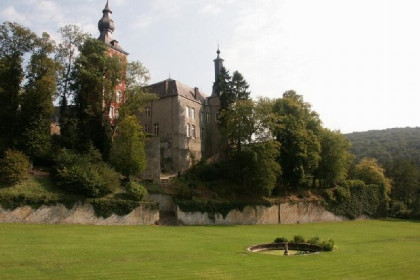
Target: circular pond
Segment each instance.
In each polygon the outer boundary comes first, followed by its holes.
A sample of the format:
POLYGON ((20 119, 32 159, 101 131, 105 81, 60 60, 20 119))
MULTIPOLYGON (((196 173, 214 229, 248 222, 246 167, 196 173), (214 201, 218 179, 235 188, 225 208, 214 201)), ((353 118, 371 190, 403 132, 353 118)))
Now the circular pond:
POLYGON ((286 242, 281 243, 271 243, 255 245, 248 248, 248 251, 254 252, 258 252, 266 254, 275 255, 284 255, 288 256, 295 255, 300 255, 313 254, 322 251, 322 248, 319 246, 314 244, 304 243, 286 242))

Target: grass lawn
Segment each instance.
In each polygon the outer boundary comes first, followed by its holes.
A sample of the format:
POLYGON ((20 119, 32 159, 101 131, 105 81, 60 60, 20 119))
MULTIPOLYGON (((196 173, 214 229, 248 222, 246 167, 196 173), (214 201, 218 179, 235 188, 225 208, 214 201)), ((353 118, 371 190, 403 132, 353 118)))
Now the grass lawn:
POLYGON ((0 279, 265 279, 420 279, 420 222, 392 220, 378 221, 369 221, 284 225, 232 226, 199 226, 171 227, 149 226, 101 226, 0 224, 0 279), (333 252, 310 255, 288 257, 246 252, 248 246, 272 241, 277 237, 291 238, 298 234, 307 238, 318 236, 322 239, 334 238, 337 247, 333 252))

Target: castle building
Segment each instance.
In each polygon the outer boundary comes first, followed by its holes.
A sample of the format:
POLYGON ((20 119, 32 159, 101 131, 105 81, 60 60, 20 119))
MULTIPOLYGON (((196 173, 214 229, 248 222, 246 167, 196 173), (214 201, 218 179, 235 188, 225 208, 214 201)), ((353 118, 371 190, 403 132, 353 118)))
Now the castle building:
MULTIPOLYGON (((215 80, 212 95, 208 97, 196 87, 190 87, 177 80, 169 79, 146 86, 147 91, 156 95, 157 99, 147 103, 140 117, 140 122, 148 136, 146 146, 147 163, 148 167, 143 177, 147 179, 157 180, 162 172, 172 174, 185 171, 198 161, 214 157, 221 149, 221 137, 218 127, 218 121, 217 117, 220 109, 220 94, 215 86, 223 65, 223 60, 220 56, 220 51, 218 48, 217 57, 214 61, 215 69, 215 80)), ((128 54, 112 36, 115 29, 115 24, 111 17, 112 12, 109 7, 109 1, 107 0, 103 13, 103 17, 98 21, 98 28, 100 32, 99 40, 105 43, 108 47, 108 55, 118 55, 126 65, 128 54)), ((123 77, 122 83, 116 87, 116 98, 111 107, 110 114, 111 120, 118 117, 118 109, 125 101, 124 93, 126 85, 123 77)))

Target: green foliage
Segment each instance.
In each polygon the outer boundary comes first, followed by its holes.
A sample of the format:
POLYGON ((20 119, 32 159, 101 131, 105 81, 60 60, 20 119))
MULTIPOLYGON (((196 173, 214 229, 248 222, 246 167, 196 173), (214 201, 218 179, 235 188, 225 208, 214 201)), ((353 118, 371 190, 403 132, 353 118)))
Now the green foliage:
POLYGON ((16 23, 4 22, 0 27, 0 116, 1 123, 0 130, 0 153, 10 148, 16 148, 16 139, 20 136, 21 130, 19 126, 18 113, 22 89, 21 85, 26 74, 23 67, 24 56, 31 52, 36 44, 37 38, 36 34, 32 32, 28 29, 16 23))
POLYGON ((342 185, 336 187, 332 195, 331 192, 326 196, 326 208, 337 215, 344 216, 353 219, 363 214, 373 217, 383 217, 387 215, 387 210, 384 206, 384 202, 385 200, 382 186, 373 184, 367 185, 362 181, 358 180, 347 180, 342 183, 342 185))
POLYGON ((413 162, 416 166, 420 166, 420 127, 410 128, 396 128, 381 130, 375 130, 364 132, 358 132, 344 135, 350 140, 352 147, 352 151, 356 157, 357 160, 367 157, 377 159, 380 164, 384 165, 395 159, 404 159, 413 162))
POLYGON ((144 149, 144 143, 145 139, 143 131, 136 117, 134 116, 126 116, 119 124, 119 128, 117 136, 114 139, 111 150, 110 161, 116 170, 121 172, 124 176, 128 177, 140 174, 146 166, 146 157, 144 149))
POLYGON ((13 210, 18 207, 28 205, 33 208, 37 208, 43 205, 56 205, 58 202, 63 204, 70 209, 79 198, 75 197, 70 194, 56 189, 50 179, 46 177, 47 178, 31 178, 13 186, 13 187, 4 188, 0 190, 0 204, 2 208, 13 210))
POLYGON ((0 161, 0 183, 6 186, 10 186, 20 182, 28 178, 29 178, 30 164, 29 160, 27 156, 21 152, 16 150, 7 150, 4 154, 0 161))
POLYGON ((293 242, 300 243, 304 243, 305 241, 304 237, 301 235, 294 235, 293 240, 293 242))
POLYGON ((390 179, 386 177, 384 168, 379 165, 375 159, 363 158, 360 163, 356 165, 353 172, 352 177, 356 179, 361 180, 367 184, 374 184, 379 186, 381 191, 380 195, 382 200, 382 206, 385 212, 389 206, 391 187, 391 183, 390 179))
POLYGON ((74 100, 77 112, 78 124, 78 146, 81 151, 86 151, 91 143, 100 150, 104 159, 108 159, 110 147, 112 131, 110 124, 109 113, 111 104, 115 99, 116 95, 115 88, 120 82, 122 78, 122 63, 118 56, 108 56, 106 53, 106 45, 102 42, 93 38, 88 38, 80 48, 80 55, 75 62, 75 67, 72 76, 74 82, 71 87, 75 94, 74 100))
POLYGON ((90 197, 101 197, 112 192, 119 187, 120 183, 119 178, 119 174, 110 167, 109 165, 98 159, 98 155, 96 151, 93 151, 89 154, 80 155, 68 150, 63 149, 56 158, 55 177, 57 186, 69 192, 90 197))
POLYGON ((324 251, 331 251, 333 250, 335 245, 335 241, 332 239, 330 239, 326 241, 322 241, 315 245, 319 245, 322 249, 324 251))
POLYGON ((137 182, 133 180, 129 180, 129 181, 125 183, 126 193, 136 201, 141 201, 147 194, 147 190, 144 186, 137 182))
POLYGON ((288 239, 284 237, 277 237, 279 238, 275 238, 274 243, 281 243, 288 242, 288 239))
POLYGON ((320 242, 320 238, 318 236, 314 236, 316 237, 313 237, 307 240, 307 243, 314 244, 319 244, 320 242))
POLYGON ((254 116, 254 104, 252 100, 239 100, 228 108, 221 111, 220 115, 220 119, 223 119, 223 126, 221 126, 221 132, 228 146, 230 152, 241 152, 243 146, 252 142, 252 136, 256 129, 255 124, 256 120, 254 116))
POLYGON ((97 216, 100 217, 106 218, 110 216, 114 213, 120 216, 127 215, 141 204, 137 201, 131 200, 127 200, 111 198, 99 198, 95 199, 91 199, 87 202, 91 203, 97 216))
MULTIPOLYGON (((294 235, 293 240, 290 242, 301 243, 307 243, 315 245, 321 247, 322 251, 331 251, 334 249, 335 245, 335 241, 332 239, 326 240, 322 240, 317 236, 313 237, 305 242, 305 238, 301 235, 294 235)), ((273 243, 280 243, 289 242, 287 238, 283 237, 279 237, 281 238, 276 238, 273 243)))
POLYGON ((317 114, 311 110, 311 106, 307 103, 303 101, 303 97, 297 94, 293 91, 288 91, 283 94, 283 98, 275 100, 273 107, 274 118, 272 130, 276 140, 281 144, 279 162, 282 169, 282 180, 285 185, 295 188, 302 185, 308 184, 308 180, 312 177, 320 161, 321 146, 320 141, 321 123, 317 114))
POLYGON ((353 156, 350 152, 350 143, 344 135, 337 131, 331 131, 327 129, 323 129, 321 135, 321 154, 320 152, 321 159, 315 173, 316 178, 320 180, 321 186, 326 187, 334 186, 337 182, 347 179, 348 171, 353 160, 353 156))

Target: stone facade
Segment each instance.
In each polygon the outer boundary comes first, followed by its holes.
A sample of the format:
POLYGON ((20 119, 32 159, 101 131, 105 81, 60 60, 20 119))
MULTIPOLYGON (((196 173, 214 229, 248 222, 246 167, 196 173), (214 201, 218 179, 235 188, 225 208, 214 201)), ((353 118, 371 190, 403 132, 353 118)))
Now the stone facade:
MULTIPOLYGON (((198 88, 193 88, 172 79, 168 79, 161 82, 150 85, 146 87, 147 91, 156 95, 157 99, 146 104, 140 121, 146 133, 160 138, 160 158, 161 168, 163 172, 170 173, 182 172, 188 169, 191 165, 200 160, 207 159, 216 154, 220 151, 221 143, 221 136, 217 124, 217 117, 220 107, 220 98, 217 96, 206 97, 198 88)), ((149 162, 154 159, 148 159, 149 162)))

